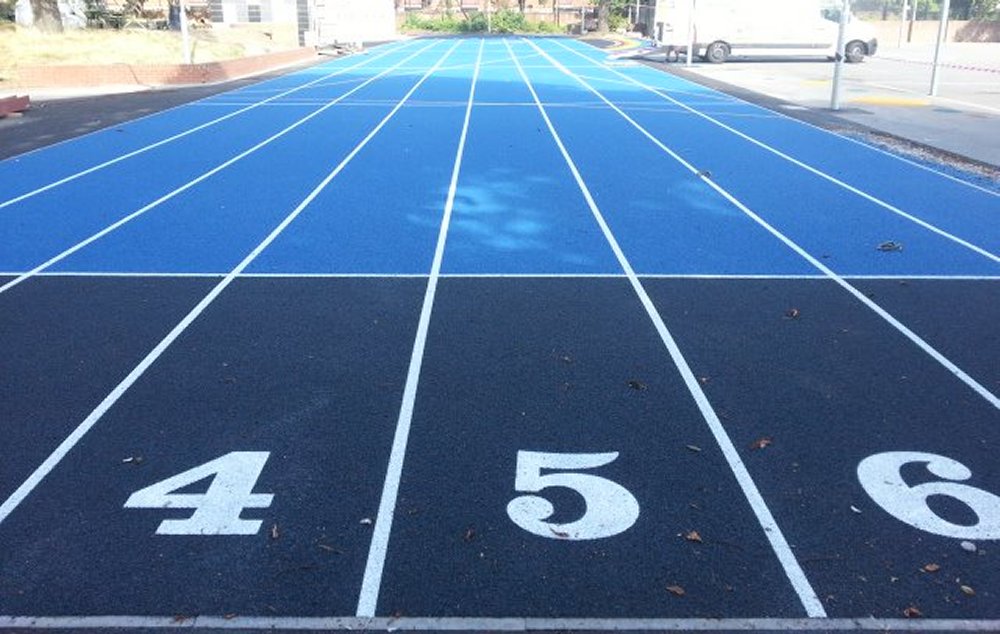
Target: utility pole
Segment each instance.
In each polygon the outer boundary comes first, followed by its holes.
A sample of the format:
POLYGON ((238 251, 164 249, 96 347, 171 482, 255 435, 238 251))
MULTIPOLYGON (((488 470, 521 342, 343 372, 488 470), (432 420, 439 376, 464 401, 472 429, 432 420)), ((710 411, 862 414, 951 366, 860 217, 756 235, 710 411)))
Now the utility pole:
POLYGON ((932 69, 930 96, 937 96, 939 85, 939 72, 940 54, 945 42, 950 10, 950 0, 943 0, 936 45, 932 69))
POLYGON ((844 59, 846 34, 848 19, 850 14, 851 6, 850 0, 843 0, 841 11, 838 33, 837 45, 835 57, 835 65, 833 81, 833 86, 831 98, 831 109, 835 111, 840 110, 840 100, 841 78, 844 59))
POLYGON ((191 50, 189 39, 188 22, 186 14, 185 0, 178 0, 179 4, 179 15, 183 54, 183 63, 188 65, 192 63, 191 50))
POLYGON ((900 18, 899 29, 897 44, 897 48, 902 48, 902 43, 904 30, 907 19, 907 13, 909 9, 909 5, 908 0, 902 0, 901 14, 900 18))

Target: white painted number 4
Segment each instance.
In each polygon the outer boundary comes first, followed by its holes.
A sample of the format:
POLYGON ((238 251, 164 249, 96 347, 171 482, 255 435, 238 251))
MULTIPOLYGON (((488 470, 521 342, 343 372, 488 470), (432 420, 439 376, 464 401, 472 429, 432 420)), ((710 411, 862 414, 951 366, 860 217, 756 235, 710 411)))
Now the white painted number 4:
POLYGON ((973 540, 1000 540, 1000 497, 991 493, 961 482, 972 477, 972 472, 964 465, 950 458, 934 454, 917 452, 887 452, 873 455, 863 460, 857 468, 860 482, 870 497, 896 518, 916 528, 935 534, 953 538, 973 540), (929 507, 928 500, 936 496, 952 498, 964 504, 978 517, 975 524, 957 524, 938 515, 929 507), (908 485, 901 474, 902 467, 911 463, 923 464, 928 472, 940 480, 908 485))
POLYGON ((563 487, 574 490, 582 496, 586 504, 585 514, 576 521, 560 524, 545 521, 556 511, 547 499, 534 495, 522 495, 510 501, 506 509, 510 519, 521 528, 536 535, 552 539, 587 540, 611 537, 627 530, 638 520, 639 504, 633 495, 621 485, 600 476, 576 473, 542 473, 543 469, 573 471, 596 468, 613 462, 618 456, 618 452, 591 454, 570 454, 518 451, 515 486, 518 492, 535 493, 551 487, 563 487))
POLYGON ((239 516, 245 508, 268 508, 274 496, 270 494, 251 493, 269 456, 269 452, 238 452, 227 453, 216 459, 134 492, 125 503, 125 508, 194 509, 194 513, 187 519, 166 519, 161 522, 156 533, 162 535, 253 535, 259 531, 262 521, 243 519, 239 516), (193 485, 209 477, 213 478, 205 493, 176 493, 177 490, 193 485))

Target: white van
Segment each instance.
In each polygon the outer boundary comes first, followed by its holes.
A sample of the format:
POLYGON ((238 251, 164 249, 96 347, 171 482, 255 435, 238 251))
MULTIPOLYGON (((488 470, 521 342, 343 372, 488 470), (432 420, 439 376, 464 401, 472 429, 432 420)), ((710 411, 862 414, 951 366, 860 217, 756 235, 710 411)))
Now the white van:
MULTIPOLYGON (((835 57, 838 32, 839 11, 833 9, 829 0, 657 0, 655 17, 656 37, 667 51, 667 59, 687 51, 689 32, 689 18, 693 6, 694 54, 709 62, 722 63, 732 56, 824 56, 831 59, 835 57)), ((849 15, 845 44, 845 61, 856 63, 876 53, 878 43, 874 26, 849 15)))

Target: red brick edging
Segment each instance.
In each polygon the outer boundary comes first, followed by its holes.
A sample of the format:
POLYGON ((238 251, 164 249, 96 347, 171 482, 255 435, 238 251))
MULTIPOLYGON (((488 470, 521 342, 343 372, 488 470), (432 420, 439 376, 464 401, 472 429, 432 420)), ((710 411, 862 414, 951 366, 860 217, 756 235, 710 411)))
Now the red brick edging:
POLYGON ((218 62, 185 65, 180 64, 133 65, 129 64, 26 66, 17 67, 17 87, 85 87, 105 85, 133 85, 152 86, 212 83, 247 76, 274 68, 315 58, 317 54, 314 48, 309 47, 218 62))
POLYGON ((4 117, 10 114, 21 112, 30 108, 30 100, 28 96, 12 96, 5 98, 0 98, 0 118, 4 117))

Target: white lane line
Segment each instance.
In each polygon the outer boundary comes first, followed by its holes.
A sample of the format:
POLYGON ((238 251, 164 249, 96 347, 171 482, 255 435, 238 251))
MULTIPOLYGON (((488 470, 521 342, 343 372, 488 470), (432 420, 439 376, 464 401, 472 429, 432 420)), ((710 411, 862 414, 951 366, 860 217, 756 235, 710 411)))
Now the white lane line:
MULTIPOLYGON (((525 71, 519 68, 520 74, 536 102, 538 109, 574 178, 594 217, 652 322, 712 433, 782 567, 808 616, 813 617, 825 617, 826 613, 821 602, 817 596, 730 438, 680 349, 606 222, 588 187, 549 117, 525 71)), ((516 64, 517 56, 509 48, 516 64)), ((538 48, 545 57, 549 56, 538 48)))
POLYGON ((1000 630, 1000 620, 972 619, 892 619, 865 617, 816 619, 804 618, 597 618, 467 617, 314 617, 196 616, 180 620, 177 616, 114 616, 0 616, 0 629, 28 630, 51 629, 146 629, 271 631, 304 630, 346 632, 371 631, 387 632, 398 631, 491 631, 514 632, 543 631, 668 631, 685 632, 696 631, 719 632, 723 631, 776 632, 814 631, 819 632, 841 631, 848 632, 989 632, 994 634, 1000 630))
MULTIPOLYGON (((26 281, 35 275, 63 260, 156 207, 195 186, 311 120, 349 96, 393 71, 395 67, 391 67, 373 76, 344 94, 246 150, 155 200, 68 248, 16 278, 0 286, 0 294, 5 292, 26 281)), ((419 55, 438 43, 434 42, 418 50, 395 66, 399 67, 407 61, 419 55)))
MULTIPOLYGON (((226 272, 183 272, 179 273, 159 272, 49 271, 37 273, 36 277, 53 278, 74 278, 83 277, 106 278, 221 278, 226 276, 226 272)), ((821 273, 809 274, 695 274, 681 273, 675 274, 637 273, 641 279, 715 280, 774 280, 778 281, 827 280, 828 276, 821 273)), ((381 272, 359 273, 263 273, 240 273, 239 278, 284 279, 423 279, 429 277, 429 273, 387 273, 381 272)), ((467 279, 627 279, 623 273, 441 273, 440 278, 467 279)), ((894 276, 872 275, 842 275, 845 280, 878 281, 1000 281, 1000 276, 936 275, 912 275, 894 276)), ((0 277, 17 276, 25 272, 0 272, 0 277)))
MULTIPOLYGON (((239 115, 328 79, 348 72, 366 65, 375 60, 409 46, 408 43, 383 52, 351 66, 339 69, 326 75, 245 107, 161 140, 80 171, 0 203, 0 210, 7 207, 77 179, 174 141, 185 137, 239 115)), ((182 104, 181 108, 193 104, 182 104)), ((103 131, 99 130, 94 133, 103 131)))
MULTIPOLYGON (((689 106, 671 96, 666 92, 629 77, 613 68, 601 66, 608 71, 630 80, 634 84, 658 95, 686 111, 699 117, 821 178, 858 196, 882 208, 908 220, 928 230, 979 254, 999 264, 1000 256, 938 227, 901 209, 838 178, 793 157, 786 153, 742 132, 703 112, 689 106)), ((560 47, 577 55, 583 55, 569 47, 557 42, 560 47)))
POLYGON ((422 77, 401 100, 307 196, 300 202, 298 206, 277 225, 265 239, 261 242, 180 321, 103 400, 0 506, 0 524, 6 519, 83 437, 163 353, 256 258, 273 242, 385 126, 409 98, 453 52, 460 42, 456 42, 422 77))
MULTIPOLYGON (((765 111, 803 126, 814 129, 826 135, 830 135, 907 164, 959 184, 993 196, 1000 196, 1000 192, 992 190, 941 171, 886 150, 874 145, 840 134, 836 132, 790 116, 782 112, 765 108, 735 96, 728 95, 732 101, 747 105, 755 109, 765 111)), ((610 71, 612 68, 603 66, 599 60, 591 59, 584 54, 572 49, 567 49, 610 71)), ((644 65, 644 69, 653 72, 661 72, 644 65)), ((675 91, 685 95, 687 91, 675 91)))
MULTIPOLYGON (((582 79, 577 78, 578 82, 607 103, 609 107, 621 116, 645 137, 700 179, 720 195, 791 249, 797 254, 838 284, 921 349, 996 408, 1000 410, 1000 399, 927 342, 863 293, 850 284, 845 278, 832 270, 737 199, 725 189, 712 180, 709 175, 695 167, 667 146, 608 99, 602 93, 582 79)), ((571 77, 575 77, 569 69, 562 68, 558 61, 539 49, 555 67, 571 77)))
POLYGON ((375 614, 403 468, 428 331, 459 179, 471 117, 485 40, 481 39, 470 88, 464 120, 455 158, 436 247, 420 315, 391 452, 356 612, 358 617, 371 617, 375 614))
MULTIPOLYGON (((854 138, 841 135, 836 132, 790 116, 780 111, 767 109, 738 97, 728 95, 733 102, 749 106, 755 109, 765 111, 800 125, 814 129, 826 135, 830 135, 878 153, 962 185, 990 195, 1000 197, 1000 192, 984 187, 889 151, 854 138)), ((605 66, 598 60, 591 59, 585 54, 559 43, 559 45, 576 54, 588 59, 591 63, 607 70, 614 70, 613 68, 605 66)), ((630 81, 655 92, 661 90, 645 84, 625 75, 621 75, 630 81)), ((643 70, 654 72, 659 72, 647 66, 643 66, 643 70)), ((672 91, 686 95, 688 91, 672 91)))

